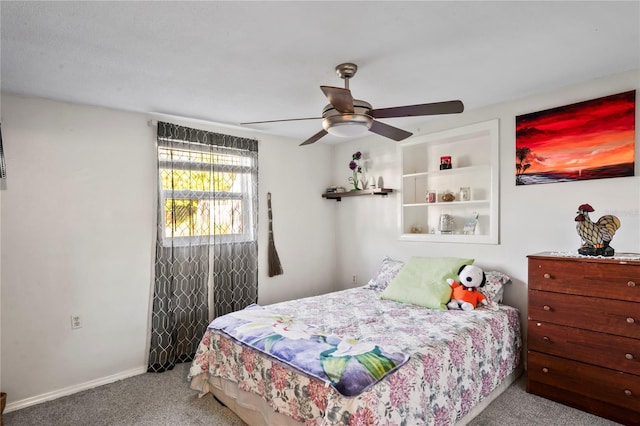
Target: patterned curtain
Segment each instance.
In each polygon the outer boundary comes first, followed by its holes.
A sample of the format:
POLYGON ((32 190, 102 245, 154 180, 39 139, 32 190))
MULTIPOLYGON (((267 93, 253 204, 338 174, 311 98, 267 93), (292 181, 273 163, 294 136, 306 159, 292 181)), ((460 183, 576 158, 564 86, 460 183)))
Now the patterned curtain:
POLYGON ((200 340, 212 318, 240 309, 257 302, 257 238, 258 204, 257 194, 258 156, 257 141, 159 122, 157 142, 158 156, 158 219, 150 352, 148 371, 159 372, 174 368, 175 363, 191 361, 200 340))

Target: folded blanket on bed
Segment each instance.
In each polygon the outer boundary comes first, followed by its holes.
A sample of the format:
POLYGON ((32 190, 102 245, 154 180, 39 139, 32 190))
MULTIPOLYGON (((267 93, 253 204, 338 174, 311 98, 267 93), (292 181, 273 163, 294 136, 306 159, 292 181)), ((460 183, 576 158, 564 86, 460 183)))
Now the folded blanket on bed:
POLYGON ((310 325, 297 321, 293 318, 276 313, 258 305, 252 305, 242 310, 216 318, 208 327, 215 332, 221 332, 241 343, 273 357, 281 362, 291 366, 302 372, 319 379, 331 385, 343 396, 351 397, 359 395, 387 375, 408 361, 409 356, 398 352, 390 352, 371 342, 361 342, 349 337, 341 337, 326 333, 310 325))

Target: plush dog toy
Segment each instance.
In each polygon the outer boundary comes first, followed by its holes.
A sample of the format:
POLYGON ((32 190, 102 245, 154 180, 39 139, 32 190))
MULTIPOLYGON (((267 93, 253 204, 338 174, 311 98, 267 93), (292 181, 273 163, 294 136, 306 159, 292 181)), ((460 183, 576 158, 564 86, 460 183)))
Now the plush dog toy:
POLYGON ((450 309, 461 309, 467 311, 474 310, 478 304, 487 305, 486 297, 477 289, 485 285, 486 281, 486 276, 484 272, 480 267, 473 265, 462 265, 458 272, 458 282, 450 278, 446 280, 452 289, 451 301, 446 305, 450 309))

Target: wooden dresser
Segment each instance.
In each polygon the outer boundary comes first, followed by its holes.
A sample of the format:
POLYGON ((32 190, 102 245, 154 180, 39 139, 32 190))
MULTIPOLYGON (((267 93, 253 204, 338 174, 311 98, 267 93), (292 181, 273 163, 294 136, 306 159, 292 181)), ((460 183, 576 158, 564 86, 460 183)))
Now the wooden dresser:
POLYGON ((528 297, 527 392, 531 393, 628 425, 640 425, 640 261, 598 258, 553 256, 548 252, 528 256, 528 297))

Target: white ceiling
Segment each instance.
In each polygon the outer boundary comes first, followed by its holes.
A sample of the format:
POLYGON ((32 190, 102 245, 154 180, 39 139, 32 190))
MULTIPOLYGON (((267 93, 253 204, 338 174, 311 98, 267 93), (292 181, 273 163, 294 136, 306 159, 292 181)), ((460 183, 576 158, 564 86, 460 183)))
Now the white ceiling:
MULTIPOLYGON (((247 121, 310 117, 319 117, 326 102, 319 85, 344 86, 333 69, 340 62, 355 62, 360 68, 349 84, 354 96, 378 108, 461 99, 469 110, 640 67, 640 2, 587 1, 495 2, 305 1, 287 2, 79 1, 71 2, 1 1, 1 91, 141 112, 154 112, 233 125, 247 121)), ((254 129, 303 141, 322 128, 320 119, 250 126, 254 129)), ((387 123, 413 132, 430 117, 383 119, 387 123)), ((334 137, 327 136, 320 141, 331 143, 334 137)))

